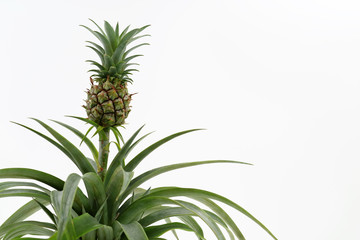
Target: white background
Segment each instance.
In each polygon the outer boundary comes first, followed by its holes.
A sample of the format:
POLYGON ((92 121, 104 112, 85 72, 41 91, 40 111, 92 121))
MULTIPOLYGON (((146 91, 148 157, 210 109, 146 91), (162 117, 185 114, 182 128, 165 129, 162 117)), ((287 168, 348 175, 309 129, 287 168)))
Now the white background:
MULTIPOLYGON (((145 122, 145 132, 156 130, 137 150, 176 131, 201 127, 209 129, 179 138, 161 148, 140 165, 140 171, 170 163, 211 159, 233 159, 252 163, 256 166, 226 165, 214 165, 181 170, 166 174, 151 181, 148 186, 172 185, 203 188, 227 196, 247 209, 268 227, 279 239, 288 240, 312 239, 337 240, 360 240, 360 176, 359 172, 360 142, 360 3, 356 1, 338 0, 297 0, 147 1, 28 1, 4 0, 0 2, 1 102, 0 134, 1 167, 30 167, 45 171, 62 178, 76 170, 70 161, 57 149, 27 130, 10 123, 16 121, 41 129, 26 117, 61 120, 74 125, 86 132, 87 127, 77 121, 62 116, 67 115, 86 116, 81 106, 85 97, 84 90, 89 87, 89 66, 84 60, 96 57, 85 45, 85 40, 96 40, 78 24, 92 25, 88 17, 100 23, 105 19, 114 25, 118 20, 121 27, 152 25, 146 32, 153 36, 145 40, 152 44, 140 50, 145 56, 138 60, 140 72, 135 74, 131 92, 136 92, 124 136, 128 136, 145 122)), ((236 212, 230 211, 248 239, 260 240, 271 239, 263 230, 236 212)), ((28 199, 0 199, 0 223, 28 199)), ((60 127, 54 125, 77 144, 79 140, 60 127)))

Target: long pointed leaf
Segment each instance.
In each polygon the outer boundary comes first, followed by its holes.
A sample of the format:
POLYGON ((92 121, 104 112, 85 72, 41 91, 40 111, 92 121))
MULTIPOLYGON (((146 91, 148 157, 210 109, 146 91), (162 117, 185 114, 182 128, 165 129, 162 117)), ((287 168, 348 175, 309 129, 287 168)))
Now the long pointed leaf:
MULTIPOLYGON (((13 178, 28 179, 32 179, 41 182, 58 190, 62 190, 64 185, 64 181, 54 176, 47 173, 32 169, 24 168, 8 168, 6 169, 0 169, 0 178, 13 178)), ((76 205, 74 206, 76 210, 77 211, 81 211, 81 205, 84 205, 87 210, 88 208, 88 203, 87 199, 80 189, 77 191, 76 200, 75 199, 76 205)))
POLYGON ((66 228, 70 220, 71 215, 70 215, 76 192, 78 188, 79 181, 82 180, 80 176, 76 174, 70 174, 65 183, 61 201, 58 229, 58 235, 57 239, 59 240, 63 240, 63 236, 70 232, 69 231, 68 227, 66 230, 66 228))
POLYGON ((51 192, 49 190, 37 184, 30 182, 22 182, 12 181, 9 181, 5 182, 1 182, 0 185, 0 193, 3 190, 8 189, 13 187, 17 187, 26 186, 36 188, 45 192, 47 193, 51 192))
POLYGON ((179 136, 195 131, 201 130, 203 129, 192 129, 190 130, 184 131, 173 134, 165 138, 164 138, 157 142, 153 144, 141 152, 136 156, 125 166, 125 170, 128 171, 133 171, 143 159, 147 156, 153 151, 165 143, 179 136))
POLYGON ((90 151, 91 151, 95 161, 98 159, 98 152, 96 148, 92 142, 83 134, 78 130, 71 126, 64 123, 58 121, 52 120, 53 121, 64 127, 68 129, 78 136, 78 137, 82 139, 88 147, 90 151))
MULTIPOLYGON (((21 207, 10 216, 0 227, 0 239, 4 234, 4 233, 3 229, 7 226, 17 222, 23 221, 25 219, 35 213, 41 209, 39 205, 33 200, 30 201, 21 207)), ((38 201, 45 205, 49 204, 49 202, 44 200, 39 199, 38 201)), ((0 175, 1 177, 1 173, 0 175)))
POLYGON ((51 134, 70 152, 73 157, 76 164, 80 171, 84 174, 88 172, 95 172, 95 170, 80 150, 64 137, 61 135, 56 131, 46 124, 38 119, 32 118, 34 120, 44 127, 51 134))
POLYGON ((62 145, 45 135, 31 128, 19 123, 13 122, 11 122, 25 128, 31 131, 40 136, 55 146, 68 156, 72 161, 76 164, 76 163, 73 157, 67 149, 62 146, 62 145))
POLYGON ((126 224, 122 224, 120 223, 121 226, 124 231, 125 234, 129 240, 148 240, 148 238, 144 230, 141 225, 137 222, 131 222, 133 223, 126 224))
MULTIPOLYGON (((129 139, 124 145, 121 150, 117 153, 110 165, 106 174, 104 181, 104 184, 106 187, 113 173, 117 167, 123 165, 121 164, 124 160, 124 159, 128 153, 128 151, 136 137, 144 126, 144 125, 138 129, 129 139)), ((132 171, 127 171, 130 172, 132 171)))
MULTIPOLYGON (((188 231, 192 231, 194 230, 185 224, 176 222, 170 222, 172 223, 168 223, 160 225, 155 226, 151 226, 145 229, 147 236, 151 238, 158 237, 169 231, 177 229, 188 231)), ((175 235, 176 237, 178 236, 176 235, 175 235)))
POLYGON ((178 169, 195 166, 200 165, 218 163, 233 163, 251 165, 251 164, 243 162, 234 161, 228 160, 209 160, 207 161, 201 161, 195 162, 181 163, 164 166, 150 170, 140 175, 132 180, 128 188, 124 193, 122 198, 118 201, 118 205, 119 204, 124 200, 126 196, 143 183, 150 179, 163 173, 178 169))
MULTIPOLYGON (((88 195, 92 210, 93 209, 99 209, 101 205, 105 202, 106 202, 106 194, 105 189, 103 183, 98 174, 94 173, 87 173, 83 176, 83 180, 85 184, 85 186, 87 190, 88 195)), ((106 205, 103 209, 103 213, 104 219, 108 218, 107 208, 106 205)), ((105 224, 107 223, 106 221, 105 224)))
POLYGON ((163 187, 163 188, 152 189, 150 194, 147 196, 159 196, 166 197, 183 196, 191 198, 209 198, 223 203, 237 210, 249 218, 256 223, 262 228, 271 236, 276 240, 278 239, 258 220, 243 208, 234 202, 220 195, 207 191, 198 189, 186 188, 167 187, 163 187))

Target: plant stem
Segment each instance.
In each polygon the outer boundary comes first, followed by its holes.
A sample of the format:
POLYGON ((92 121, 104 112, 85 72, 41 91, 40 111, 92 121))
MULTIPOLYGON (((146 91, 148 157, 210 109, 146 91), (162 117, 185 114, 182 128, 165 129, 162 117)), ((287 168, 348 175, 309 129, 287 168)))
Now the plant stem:
POLYGON ((99 134, 99 161, 100 169, 97 170, 98 173, 102 180, 103 180, 107 169, 107 165, 109 153, 109 135, 110 129, 108 128, 104 128, 99 134))

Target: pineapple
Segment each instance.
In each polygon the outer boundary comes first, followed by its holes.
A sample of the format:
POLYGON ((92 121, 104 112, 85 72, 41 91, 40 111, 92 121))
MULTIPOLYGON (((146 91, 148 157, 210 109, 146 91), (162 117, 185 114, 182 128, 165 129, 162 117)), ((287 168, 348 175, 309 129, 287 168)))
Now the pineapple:
POLYGON ((133 50, 149 43, 143 43, 128 49, 128 45, 139 38, 149 35, 137 35, 150 25, 147 25, 141 28, 137 28, 129 31, 129 27, 125 28, 120 34, 119 29, 119 23, 114 29, 106 20, 104 23, 104 31, 93 21, 94 24, 98 27, 99 31, 95 31, 83 25, 81 25, 87 29, 99 39, 102 46, 90 41, 88 47, 95 51, 100 59, 100 63, 92 60, 86 60, 97 68, 89 70, 94 73, 90 78, 91 83, 91 87, 87 92, 87 98, 85 107, 88 117, 88 119, 103 127, 111 127, 123 125, 130 111, 130 103, 132 94, 128 94, 127 83, 132 83, 131 74, 138 69, 128 67, 138 64, 134 63, 130 63, 131 60, 142 55, 129 55, 133 50))

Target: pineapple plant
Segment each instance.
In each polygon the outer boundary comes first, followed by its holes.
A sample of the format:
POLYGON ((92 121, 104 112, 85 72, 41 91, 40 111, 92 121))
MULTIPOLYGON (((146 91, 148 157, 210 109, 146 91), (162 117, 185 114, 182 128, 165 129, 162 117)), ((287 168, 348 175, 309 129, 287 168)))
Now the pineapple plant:
POLYGON ((87 60, 96 68, 91 70, 91 85, 87 93, 86 106, 87 118, 70 116, 91 125, 86 134, 67 123, 52 121, 79 137, 79 141, 87 146, 92 156, 88 157, 77 147, 51 126, 40 120, 34 119, 48 134, 19 123, 14 123, 34 133, 50 143, 64 153, 76 166, 81 174, 71 173, 64 181, 51 174, 34 169, 24 168, 12 168, 0 169, 0 179, 11 179, 0 183, 0 197, 29 197, 29 201, 13 213, 0 227, 0 239, 8 240, 12 239, 89 240, 162 240, 164 234, 170 231, 178 239, 177 230, 192 232, 195 239, 245 239, 244 235, 229 214, 223 210, 222 205, 228 205, 243 214, 256 223, 274 239, 277 239, 260 221, 236 203, 220 195, 201 189, 177 187, 161 187, 145 189, 141 186, 149 180, 163 173, 194 166, 221 163, 242 164, 246 165, 250 163, 226 160, 212 160, 193 162, 185 162, 153 168, 136 175, 135 170, 149 154, 172 139, 202 129, 194 129, 178 132, 159 140, 142 150, 132 158, 128 157, 139 143, 150 134, 139 136, 144 126, 140 127, 128 140, 124 140, 120 131, 130 111, 131 94, 128 93, 127 84, 132 82, 131 76, 136 69, 128 68, 137 64, 130 61, 141 55, 129 55, 132 50, 149 43, 141 43, 131 47, 131 43, 148 35, 138 35, 149 26, 129 30, 129 26, 120 32, 118 23, 114 28, 105 20, 103 29, 93 22, 99 30, 93 30, 85 26, 101 43, 89 42, 88 47, 95 51, 101 62, 87 60), (42 211, 48 216, 48 221, 27 220, 37 211, 42 211), (117 150, 108 165, 110 146, 110 137, 114 137, 117 150), (94 135, 98 136, 99 144, 98 149, 89 136, 90 131, 95 131, 94 135), (211 230, 213 236, 207 236, 200 221, 211 230), (84 184, 84 190, 78 186, 81 180, 84 184))

